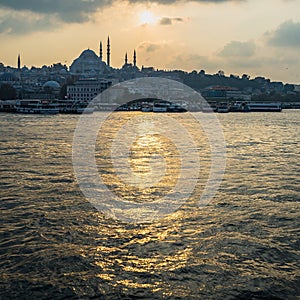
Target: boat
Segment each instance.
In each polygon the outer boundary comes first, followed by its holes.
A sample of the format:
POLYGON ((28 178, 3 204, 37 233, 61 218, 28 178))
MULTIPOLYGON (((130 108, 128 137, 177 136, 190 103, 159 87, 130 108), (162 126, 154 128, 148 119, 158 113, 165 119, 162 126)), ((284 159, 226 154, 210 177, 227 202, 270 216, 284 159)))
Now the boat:
POLYGON ((114 111, 118 109, 119 105, 120 104, 114 103, 99 103, 97 104, 96 105, 95 110, 102 111, 114 111))
POLYGON ((92 107, 88 107, 88 103, 87 102, 77 101, 72 101, 74 102, 66 103, 60 107, 60 111, 61 113, 70 114, 91 114, 94 112, 94 108, 92 107))
POLYGON ((183 108, 183 105, 176 103, 170 103, 167 107, 167 112, 187 112, 187 110, 184 106, 183 108))
POLYGON ((58 114, 59 112, 59 106, 57 102, 54 102, 50 100, 33 100, 29 99, 31 100, 17 100, 15 104, 14 109, 16 113, 35 114, 58 114))
POLYGON ((248 106, 246 102, 243 102, 237 101, 233 103, 231 103, 230 108, 230 112, 248 112, 250 111, 248 106))
POLYGON ((0 112, 15 112, 15 106, 16 100, 0 100, 0 112))
POLYGON ((216 112, 218 111, 218 107, 217 102, 213 101, 211 102, 203 102, 202 104, 201 111, 204 113, 209 113, 216 112))
POLYGON ((168 103, 164 102, 154 102, 153 105, 153 112, 167 112, 168 110, 168 103))
MULTIPOLYGON (((186 112, 187 110, 184 106, 186 105, 178 103, 173 102, 163 101, 158 101, 153 103, 152 110, 154 112, 166 112, 173 113, 186 112)), ((143 110, 142 108, 142 111, 145 111, 145 109, 143 110)), ((146 111, 148 111, 147 109, 146 107, 146 111)))
POLYGON ((222 102, 218 104, 217 108, 217 112, 220 113, 228 113, 230 109, 230 107, 228 103, 226 102, 222 102))
POLYGON ((142 103, 141 111, 144 112, 153 112, 153 105, 151 105, 148 103, 144 103, 143 105, 142 103))
POLYGON ((247 106, 250 112, 281 112, 282 110, 282 104, 278 102, 274 103, 255 103, 249 102, 251 103, 247 103, 247 106))
POLYGON ((213 107, 209 104, 210 103, 205 102, 203 104, 202 102, 201 111, 204 113, 213 113, 214 111, 213 107))

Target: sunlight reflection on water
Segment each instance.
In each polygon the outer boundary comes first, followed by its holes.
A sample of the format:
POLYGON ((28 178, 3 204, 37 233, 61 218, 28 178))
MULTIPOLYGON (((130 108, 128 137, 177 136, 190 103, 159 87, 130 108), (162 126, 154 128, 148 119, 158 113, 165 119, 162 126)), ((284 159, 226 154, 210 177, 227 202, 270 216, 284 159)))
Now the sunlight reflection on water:
MULTIPOLYGON (((152 224, 126 224, 110 219, 93 208, 81 193, 73 173, 71 155, 73 133, 78 117, 74 116, 33 116, 0 114, 1 130, 1 217, 2 223, 0 247, 1 286, 0 299, 89 299, 94 298, 117 299, 295 299, 299 294, 299 146, 299 111, 285 111, 278 114, 253 113, 247 114, 223 114, 218 116, 222 124, 227 144, 227 167, 224 180, 214 200, 201 210, 192 202, 200 197, 207 175, 209 160, 205 160, 207 148, 204 137, 196 133, 203 169, 192 198, 173 214, 152 224)), ((98 167, 110 187, 128 196, 128 186, 121 186, 113 171, 113 164, 107 160, 104 144, 99 143, 97 153, 98 167)), ((162 143, 167 151, 174 154, 169 158, 167 175, 157 188, 156 193, 164 193, 177 177, 179 163, 175 148, 164 139, 162 143)), ((138 152, 146 147, 142 140, 133 145, 131 164, 137 172, 142 168, 147 168, 147 159, 138 152)), ((149 191, 139 191, 135 189, 131 200, 150 201, 149 191)), ((101 137, 102 142, 111 137, 108 130, 101 137)), ((125 119, 130 117, 126 112, 119 116, 125 119)), ((158 137, 152 137, 154 148, 158 137)), ((180 114, 178 118, 185 118, 185 114, 180 114)))

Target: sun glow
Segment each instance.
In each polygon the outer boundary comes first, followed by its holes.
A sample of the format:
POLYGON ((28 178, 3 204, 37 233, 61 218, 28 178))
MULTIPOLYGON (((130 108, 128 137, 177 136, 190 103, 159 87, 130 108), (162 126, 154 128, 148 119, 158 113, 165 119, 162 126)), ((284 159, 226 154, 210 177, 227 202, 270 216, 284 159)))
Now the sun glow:
POLYGON ((149 11, 144 11, 140 13, 140 22, 142 25, 147 24, 155 24, 156 22, 156 17, 149 11))

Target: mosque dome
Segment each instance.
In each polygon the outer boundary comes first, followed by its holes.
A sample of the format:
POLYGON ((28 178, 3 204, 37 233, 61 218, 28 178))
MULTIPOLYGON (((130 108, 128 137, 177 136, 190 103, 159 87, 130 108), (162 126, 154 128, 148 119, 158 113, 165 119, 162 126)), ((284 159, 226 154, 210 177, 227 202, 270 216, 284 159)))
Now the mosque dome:
POLYGON ((4 74, 0 75, 0 81, 5 82, 9 82, 18 81, 18 79, 13 73, 5 72, 7 73, 2 73, 4 74))
POLYGON ((58 82, 54 81, 47 81, 47 82, 43 84, 44 89, 45 88, 60 89, 60 84, 58 82))
POLYGON ((85 50, 84 50, 79 57, 79 58, 84 59, 98 59, 98 57, 94 51, 89 49, 85 50))
POLYGON ((82 52, 78 58, 74 60, 70 68, 71 73, 84 74, 84 73, 91 74, 97 74, 105 72, 108 67, 107 67, 106 63, 102 61, 100 57, 96 55, 96 54, 93 50, 87 49, 82 52))

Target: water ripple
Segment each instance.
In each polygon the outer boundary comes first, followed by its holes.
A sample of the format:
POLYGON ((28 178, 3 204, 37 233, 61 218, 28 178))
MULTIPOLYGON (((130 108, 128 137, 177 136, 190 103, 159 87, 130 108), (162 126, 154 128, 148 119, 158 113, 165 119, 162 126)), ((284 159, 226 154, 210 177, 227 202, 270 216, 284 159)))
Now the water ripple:
MULTIPOLYGON (((220 116, 227 143, 227 168, 224 181, 213 201, 203 209, 196 208, 195 201, 201 194, 206 173, 195 190, 192 199, 173 214, 150 225, 123 224, 108 218, 93 208, 80 191, 73 172, 71 157, 73 133, 78 116, 27 116, 7 114, 0 114, 1 129, 0 164, 1 175, 0 182, 1 190, 0 299, 187 299, 254 299, 298 299, 300 294, 299 251, 299 185, 299 112, 287 111, 280 114, 224 114, 220 116)), ((109 153, 99 152, 98 163, 102 161, 100 170, 110 181, 110 188, 121 189, 109 161, 109 153)), ((175 155, 170 162, 175 171, 156 193, 165 193, 177 167, 175 155)), ((132 158, 135 168, 144 167, 146 157, 137 152, 132 158)), ((199 136, 199 147, 203 164, 209 165, 205 158, 204 140, 199 136)), ((130 118, 133 114, 121 113, 116 120, 130 118)), ((137 200, 148 197, 146 193, 140 193, 137 200)))

